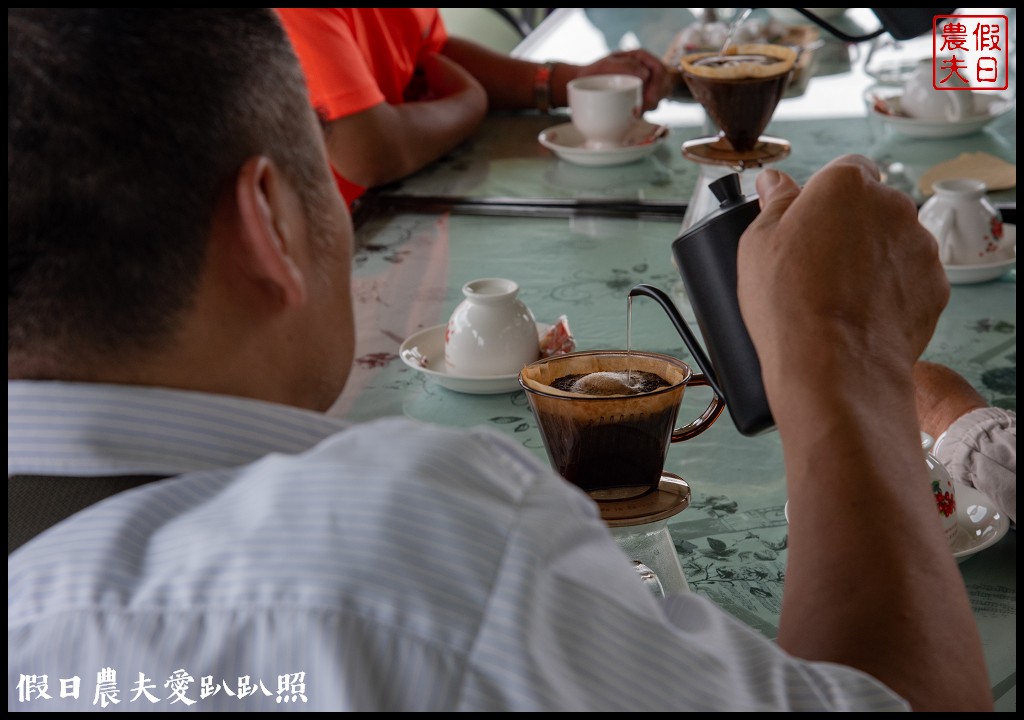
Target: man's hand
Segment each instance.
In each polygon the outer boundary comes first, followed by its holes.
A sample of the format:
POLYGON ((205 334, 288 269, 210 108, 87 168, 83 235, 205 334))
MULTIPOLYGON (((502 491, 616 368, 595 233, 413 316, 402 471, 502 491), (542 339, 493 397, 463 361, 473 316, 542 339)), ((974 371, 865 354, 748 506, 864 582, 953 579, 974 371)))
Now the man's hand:
POLYGON ((813 176, 802 191, 790 177, 768 169, 756 179, 763 210, 744 234, 739 247, 738 270, 740 307, 766 373, 790 373, 801 363, 818 364, 848 355, 865 358, 872 367, 895 369, 908 374, 930 340, 940 314, 949 298, 949 285, 941 266, 934 237, 918 222, 915 204, 908 196, 881 183, 876 165, 862 156, 844 156, 833 161, 813 176))

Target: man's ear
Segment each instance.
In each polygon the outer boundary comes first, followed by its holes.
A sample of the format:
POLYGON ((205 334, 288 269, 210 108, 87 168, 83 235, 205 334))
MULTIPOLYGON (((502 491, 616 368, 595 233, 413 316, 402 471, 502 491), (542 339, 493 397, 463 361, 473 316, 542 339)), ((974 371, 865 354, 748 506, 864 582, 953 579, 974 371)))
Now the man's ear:
POLYGON ((299 198, 279 168, 268 157, 256 156, 247 160, 238 172, 235 189, 239 220, 239 249, 244 270, 284 304, 293 306, 303 304, 306 299, 306 285, 297 254, 304 251, 306 221, 299 198))

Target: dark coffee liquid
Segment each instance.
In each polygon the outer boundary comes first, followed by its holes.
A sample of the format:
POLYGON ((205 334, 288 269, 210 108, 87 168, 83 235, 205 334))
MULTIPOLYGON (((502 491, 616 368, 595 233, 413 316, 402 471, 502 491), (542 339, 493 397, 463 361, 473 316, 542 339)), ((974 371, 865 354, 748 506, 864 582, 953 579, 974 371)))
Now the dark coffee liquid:
POLYGON ((658 487, 678 408, 673 405, 664 410, 639 417, 608 418, 609 422, 583 424, 555 416, 549 416, 542 419, 547 440, 546 446, 553 466, 558 469, 564 478, 588 492, 597 500, 613 500, 637 497, 652 491, 658 487))
POLYGON ((550 460, 564 478, 582 488, 598 500, 614 500, 639 497, 658 487, 678 408, 676 403, 667 401, 665 409, 632 413, 627 402, 617 403, 611 395, 641 395, 671 386, 669 382, 656 373, 634 369, 628 370, 563 375, 553 381, 550 386, 563 391, 602 398, 592 417, 583 419, 544 412, 538 415, 550 460))
POLYGON ((559 377, 551 383, 552 387, 567 392, 589 395, 634 395, 648 393, 663 387, 668 387, 670 383, 655 373, 637 370, 630 371, 598 372, 579 374, 571 374, 559 377))

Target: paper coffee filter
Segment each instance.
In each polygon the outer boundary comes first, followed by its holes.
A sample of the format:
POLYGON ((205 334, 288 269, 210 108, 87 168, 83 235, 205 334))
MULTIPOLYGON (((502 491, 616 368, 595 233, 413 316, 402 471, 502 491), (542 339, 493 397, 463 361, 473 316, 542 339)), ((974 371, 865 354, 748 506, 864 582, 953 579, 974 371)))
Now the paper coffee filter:
POLYGON ((628 369, 657 373, 673 386, 686 380, 688 373, 683 368, 668 361, 666 357, 656 356, 640 352, 624 353, 597 351, 592 353, 585 353, 562 355, 545 361, 534 363, 523 368, 520 375, 524 384, 534 391, 546 393, 552 395, 579 398, 584 397, 607 398, 636 396, 609 395, 591 396, 563 391, 550 386, 556 379, 571 374, 583 374, 606 371, 624 371, 628 369))
POLYGON ((566 392, 548 385, 544 383, 534 379, 524 370, 521 375, 522 382, 530 389, 534 391, 546 393, 552 395, 570 397, 574 395, 578 397, 578 394, 566 392))
POLYGON ((767 78, 787 73, 792 69, 797 58, 797 53, 793 48, 774 44, 745 44, 732 47, 728 54, 743 55, 762 55, 777 58, 783 62, 766 65, 755 63, 737 63, 732 65, 711 67, 693 64, 701 59, 718 55, 719 52, 713 51, 694 53, 680 58, 680 65, 682 70, 696 76, 718 79, 735 80, 754 78, 767 78))
POLYGON ((1016 184, 1016 166, 991 154, 982 152, 963 153, 951 160, 941 163, 930 168, 922 174, 919 180, 919 188, 922 194, 932 196, 934 183, 944 180, 959 178, 972 178, 984 182, 988 190, 1000 190, 1014 188, 1016 184))

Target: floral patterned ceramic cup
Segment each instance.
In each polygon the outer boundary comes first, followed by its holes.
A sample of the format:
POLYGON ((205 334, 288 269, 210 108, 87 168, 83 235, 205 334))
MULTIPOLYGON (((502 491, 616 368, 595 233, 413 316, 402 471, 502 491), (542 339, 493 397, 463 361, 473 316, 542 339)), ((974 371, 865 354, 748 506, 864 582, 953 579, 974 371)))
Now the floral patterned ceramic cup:
POLYGON ((942 264, 949 266, 981 265, 1004 261, 1014 257, 1015 249, 1009 237, 1004 234, 1001 214, 986 198, 987 187, 984 182, 970 178, 956 178, 933 183, 934 194, 919 210, 919 220, 937 239, 942 264))
POLYGON ((934 439, 926 433, 921 432, 922 446, 929 471, 929 480, 939 516, 948 542, 950 546, 954 545, 959 531, 959 526, 956 509, 956 499, 954 482, 945 467, 930 451, 934 444, 934 439))

